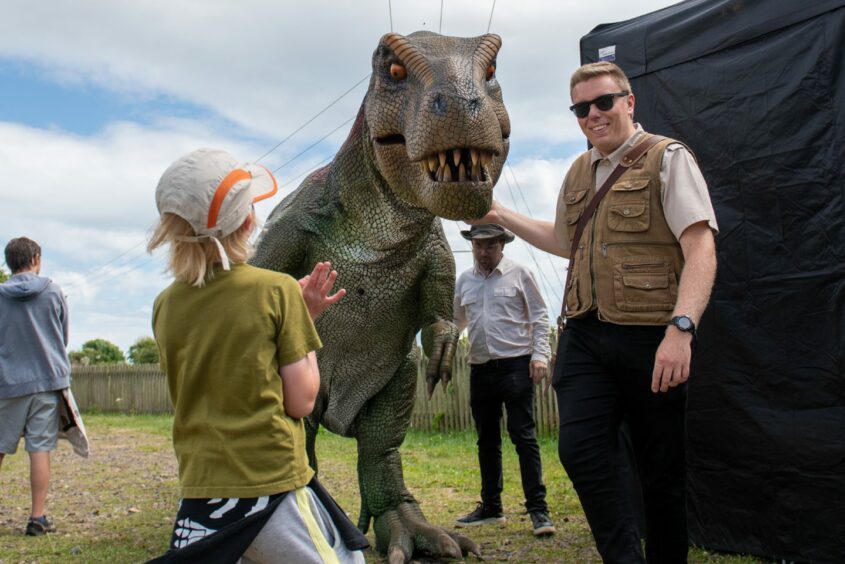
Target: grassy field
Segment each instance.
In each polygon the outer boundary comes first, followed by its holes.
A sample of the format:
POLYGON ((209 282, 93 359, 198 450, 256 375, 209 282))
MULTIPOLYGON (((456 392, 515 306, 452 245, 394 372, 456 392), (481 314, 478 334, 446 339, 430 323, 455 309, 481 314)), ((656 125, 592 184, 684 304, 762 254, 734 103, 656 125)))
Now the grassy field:
MULTIPOLYGON (((0 471, 0 564, 27 562, 55 562, 116 563, 141 562, 165 552, 178 499, 175 462, 170 441, 170 418, 161 416, 129 416, 90 414, 84 416, 92 444, 92 457, 86 460, 75 456, 64 441, 54 455, 48 513, 54 517, 59 532, 36 539, 22 535, 29 509, 28 461, 21 444, 16 455, 7 456, 0 471)), ((503 499, 508 519, 506 525, 471 528, 470 535, 480 544, 486 562, 582 563, 600 561, 576 496, 557 459, 555 439, 545 438, 540 440, 550 508, 558 533, 551 538, 535 539, 531 533, 529 519, 523 512, 517 457, 510 443, 504 446, 505 490, 503 499)), ((402 449, 406 481, 431 522, 451 529, 455 519, 474 508, 479 489, 474 437, 470 432, 450 435, 410 433, 402 449)), ((354 441, 323 432, 318 439, 321 481, 356 521, 359 510, 354 441)), ((691 550, 690 562, 732 564, 760 562, 755 558, 711 554, 699 549, 691 550)), ((377 553, 367 553, 367 562, 382 562, 377 553)))

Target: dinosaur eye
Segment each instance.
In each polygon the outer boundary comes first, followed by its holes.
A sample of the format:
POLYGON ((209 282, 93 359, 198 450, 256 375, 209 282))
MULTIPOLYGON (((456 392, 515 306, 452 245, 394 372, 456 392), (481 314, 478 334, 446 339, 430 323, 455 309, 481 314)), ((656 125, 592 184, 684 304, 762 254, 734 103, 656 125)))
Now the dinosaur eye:
POLYGON ((399 81, 404 80, 407 76, 407 72, 406 68, 402 65, 397 63, 392 63, 389 70, 391 75, 394 80, 399 81))
POLYGON ((495 77, 496 66, 495 62, 493 62, 487 67, 486 72, 486 80, 490 80, 495 77))

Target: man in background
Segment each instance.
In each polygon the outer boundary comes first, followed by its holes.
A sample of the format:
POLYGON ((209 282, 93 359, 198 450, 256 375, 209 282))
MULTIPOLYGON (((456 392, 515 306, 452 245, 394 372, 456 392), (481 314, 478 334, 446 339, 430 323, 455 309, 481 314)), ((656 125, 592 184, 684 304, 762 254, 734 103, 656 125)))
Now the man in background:
POLYGON ((506 521, 500 496, 503 488, 500 423, 503 404, 507 411, 507 429, 518 454, 526 508, 531 518, 533 533, 538 536, 554 534, 555 529, 549 517, 533 414, 534 386, 547 376, 550 352, 547 308, 532 273, 526 268, 504 257, 503 250, 506 243, 513 241, 514 235, 496 224, 474 226, 461 234, 472 243, 474 266, 460 275, 456 284, 453 316, 460 332, 467 327, 470 342, 469 361, 471 365, 470 404, 478 435, 478 453, 482 486, 481 501, 473 512, 457 520, 456 525, 461 527, 506 521))
POLYGON ((5 248, 5 260, 13 276, 0 286, 0 465, 6 454, 15 454, 21 435, 25 440, 25 448, 29 455, 32 505, 30 517, 26 525, 26 534, 33 536, 56 531, 45 513, 45 508, 50 476, 50 452, 56 448, 59 422, 60 391, 69 387, 70 366, 66 351, 68 340, 68 310, 66 301, 59 287, 48 278, 40 276, 41 264, 41 248, 36 242, 23 236, 10 241, 5 248))

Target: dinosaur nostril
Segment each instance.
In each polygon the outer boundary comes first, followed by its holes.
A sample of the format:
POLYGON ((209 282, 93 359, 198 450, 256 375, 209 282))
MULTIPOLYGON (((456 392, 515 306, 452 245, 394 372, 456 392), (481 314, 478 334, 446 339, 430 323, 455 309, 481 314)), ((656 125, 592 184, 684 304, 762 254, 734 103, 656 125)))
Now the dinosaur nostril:
POLYGON ((434 112, 441 115, 446 113, 447 109, 447 104, 446 100, 444 96, 440 94, 436 94, 432 101, 432 108, 434 112))
POLYGON ((480 98, 475 98, 474 99, 470 99, 467 103, 469 111, 474 112, 478 111, 481 106, 482 103, 480 98))

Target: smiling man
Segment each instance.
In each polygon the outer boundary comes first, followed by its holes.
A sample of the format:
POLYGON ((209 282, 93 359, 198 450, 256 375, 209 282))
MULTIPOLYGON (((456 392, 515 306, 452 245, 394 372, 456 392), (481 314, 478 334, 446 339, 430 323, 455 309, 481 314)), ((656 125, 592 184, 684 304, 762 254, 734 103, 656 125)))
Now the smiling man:
POLYGON ((708 302, 716 270, 714 234, 718 229, 705 182, 692 154, 680 142, 647 134, 634 120, 635 97, 624 71, 610 62, 586 64, 575 71, 570 82, 571 109, 592 148, 575 160, 562 185, 554 223, 527 218, 495 202, 490 212, 475 223, 499 223, 538 248, 571 259, 565 292, 566 329, 559 340, 554 380, 560 415, 559 456, 579 496, 600 553, 605 562, 644 562, 633 513, 630 489, 623 477, 623 459, 618 432, 623 422, 628 423, 642 489, 646 521, 646 558, 649 563, 687 561, 684 448, 686 391, 696 327, 708 302))

